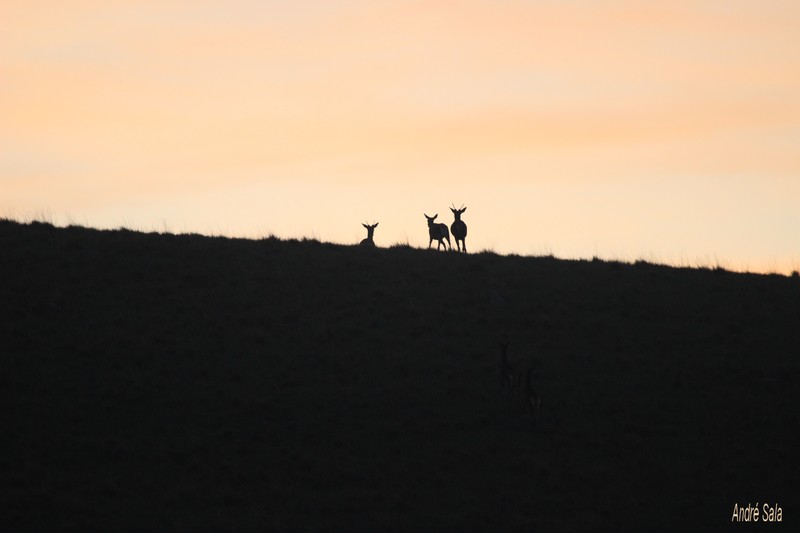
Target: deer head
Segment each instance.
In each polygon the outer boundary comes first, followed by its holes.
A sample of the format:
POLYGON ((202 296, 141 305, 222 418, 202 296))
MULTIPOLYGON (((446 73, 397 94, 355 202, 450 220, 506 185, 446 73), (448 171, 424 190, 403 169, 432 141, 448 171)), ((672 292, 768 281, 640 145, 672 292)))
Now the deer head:
POLYGON ((376 222, 374 224, 370 225, 366 223, 362 223, 362 226, 367 229, 368 233, 368 238, 372 238, 375 229, 378 225, 380 223, 376 222))
POLYGON ((467 208, 462 204, 462 208, 456 208, 451 203, 451 205, 450 209, 453 214, 455 218, 455 220, 460 220, 460 216, 465 212, 467 208))

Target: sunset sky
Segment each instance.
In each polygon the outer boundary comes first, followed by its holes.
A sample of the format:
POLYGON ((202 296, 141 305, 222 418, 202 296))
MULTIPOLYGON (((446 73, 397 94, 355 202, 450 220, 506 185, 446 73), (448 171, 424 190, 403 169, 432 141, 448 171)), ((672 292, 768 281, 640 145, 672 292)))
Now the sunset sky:
POLYGON ((785 272, 800 268, 800 3, 795 0, 490 0, 461 1, 297 0, 158 0, 3 0, 0 13, 0 216, 25 219, 44 214, 55 223, 245 236, 309 237, 352 244, 367 235, 360 223, 380 221, 374 237, 380 247, 407 241, 416 247, 429 244, 424 212, 451 224, 450 204, 466 204, 470 251, 650 260, 678 264, 721 264, 733 269, 785 272))

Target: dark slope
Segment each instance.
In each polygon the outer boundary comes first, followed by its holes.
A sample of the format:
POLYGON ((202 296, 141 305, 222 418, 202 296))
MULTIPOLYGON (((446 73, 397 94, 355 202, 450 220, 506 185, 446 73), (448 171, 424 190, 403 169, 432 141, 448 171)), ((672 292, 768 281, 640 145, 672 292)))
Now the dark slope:
POLYGON ((124 529, 129 528, 448 528, 574 530, 619 528, 728 530, 734 503, 777 502, 788 516, 797 514, 798 355, 800 351, 800 279, 612 263, 443 253, 403 248, 367 250, 308 241, 255 241, 2 223, 0 229, 0 387, 3 397, 0 513, 6 528, 124 529), (543 401, 543 426, 533 429, 498 385, 498 338, 508 334, 514 363, 535 365, 543 401))

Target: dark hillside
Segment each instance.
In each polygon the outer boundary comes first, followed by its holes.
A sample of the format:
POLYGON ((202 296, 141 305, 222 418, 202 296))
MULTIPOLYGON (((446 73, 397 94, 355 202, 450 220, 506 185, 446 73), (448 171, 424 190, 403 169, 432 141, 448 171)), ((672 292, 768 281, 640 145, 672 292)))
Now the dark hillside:
POLYGON ((307 241, 251 240, 148 234, 0 221, 0 388, 3 397, 0 514, 6 530, 43 529, 457 529, 571 531, 596 530, 729 530, 734 503, 778 503, 785 514, 783 529, 797 523, 800 320, 800 279, 603 262, 457 254, 405 248, 365 249, 307 241), (514 365, 533 364, 543 401, 541 425, 534 428, 498 384, 499 338, 507 335, 514 365))

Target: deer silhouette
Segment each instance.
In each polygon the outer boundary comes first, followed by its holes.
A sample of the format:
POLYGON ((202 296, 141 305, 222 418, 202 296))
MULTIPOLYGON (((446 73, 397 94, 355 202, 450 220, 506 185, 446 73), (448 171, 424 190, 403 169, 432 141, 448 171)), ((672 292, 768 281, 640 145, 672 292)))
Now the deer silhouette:
POLYGON ((467 252, 465 243, 465 239, 467 235, 467 225, 461 219, 461 215, 466 211, 466 207, 462 206, 459 210, 453 206, 450 209, 453 214, 455 219, 450 228, 453 236, 456 241, 458 251, 466 253, 467 252))
POLYGON ((446 238, 447 244, 445 249, 451 248, 450 237, 448 229, 446 224, 438 223, 434 223, 434 220, 439 216, 437 214, 430 218, 427 214, 424 214, 427 220, 429 231, 430 240, 429 241, 429 249, 434 239, 437 240, 437 249, 438 251, 446 238))
POLYGON ((372 225, 369 225, 365 223, 362 223, 362 226, 367 229, 367 237, 360 242, 360 246, 365 247, 375 247, 375 244, 373 238, 375 228, 380 224, 377 222, 372 225))
POLYGON ((501 387, 508 390, 513 403, 517 405, 528 419, 532 426, 537 426, 541 420, 541 407, 542 399, 540 394, 534 387, 534 377, 535 371, 533 367, 517 368, 509 362, 508 355, 509 342, 505 338, 500 342, 501 352, 498 368, 501 387))
POLYGON ((542 399, 539 393, 533 388, 533 379, 534 369, 528 366, 522 385, 522 406, 523 410, 528 417, 532 425, 537 425, 540 421, 540 412, 542 399))
POLYGON ((517 381, 517 374, 513 365, 510 364, 508 360, 508 349, 509 345, 508 341, 503 340, 500 344, 501 349, 501 353, 499 365, 499 374, 500 384, 502 388, 507 388, 510 394, 513 396, 517 381))

